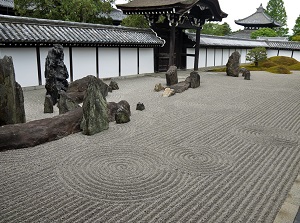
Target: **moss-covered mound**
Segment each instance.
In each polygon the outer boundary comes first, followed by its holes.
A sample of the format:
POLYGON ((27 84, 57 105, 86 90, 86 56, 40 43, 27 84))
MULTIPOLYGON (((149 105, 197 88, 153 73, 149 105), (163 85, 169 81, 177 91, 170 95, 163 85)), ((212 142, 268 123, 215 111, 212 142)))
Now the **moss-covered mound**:
POLYGON ((269 61, 270 61, 276 64, 277 65, 290 66, 298 63, 300 62, 296 60, 296 59, 284 56, 273 56, 275 57, 271 57, 266 60, 269 61))
POLYGON ((271 67, 265 70, 272 73, 281 74, 291 74, 290 70, 285 66, 280 65, 272 67, 271 67))
POLYGON ((259 63, 259 65, 260 67, 268 69, 267 68, 273 67, 279 65, 270 60, 266 60, 259 63))
POLYGON ((292 65, 288 67, 290 70, 300 70, 300 61, 299 63, 292 65))

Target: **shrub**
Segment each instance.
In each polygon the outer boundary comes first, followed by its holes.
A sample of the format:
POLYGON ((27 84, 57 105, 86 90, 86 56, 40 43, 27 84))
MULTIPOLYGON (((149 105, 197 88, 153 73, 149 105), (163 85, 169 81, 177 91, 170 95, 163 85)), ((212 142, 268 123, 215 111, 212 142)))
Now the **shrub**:
POLYGON ((300 61, 299 63, 289 66, 289 69, 292 70, 300 70, 300 61))
POLYGON ((261 61, 263 62, 259 63, 260 66, 264 68, 268 68, 272 67, 277 66, 277 64, 269 60, 264 60, 266 61, 261 61))
POLYGON ((286 67, 286 66, 280 65, 272 67, 271 67, 265 70, 272 73, 281 74, 291 74, 290 70, 286 67))
POLYGON ((296 59, 284 56, 276 56, 268 58, 268 61, 271 61, 278 65, 289 66, 299 63, 296 59))
POLYGON ((257 67, 259 62, 264 60, 268 58, 267 57, 266 48, 262 47, 257 47, 252 49, 247 53, 246 58, 246 60, 249 61, 254 62, 255 66, 257 67))

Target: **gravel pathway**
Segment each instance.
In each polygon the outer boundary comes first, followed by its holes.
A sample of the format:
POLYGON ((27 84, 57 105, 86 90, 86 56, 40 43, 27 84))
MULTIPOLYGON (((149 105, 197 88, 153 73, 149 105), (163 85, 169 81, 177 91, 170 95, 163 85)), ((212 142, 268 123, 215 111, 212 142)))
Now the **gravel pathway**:
MULTIPOLYGON (((163 98, 161 94, 153 91, 154 85, 158 83, 166 84, 164 78, 150 76, 117 80, 120 90, 109 93, 107 100, 117 102, 124 99, 130 103, 132 112, 131 122, 120 125, 111 122, 108 130, 92 136, 86 136, 80 133, 48 143, 31 148, 0 152, 0 188, 1 192, 0 213, 0 222, 103 222, 107 223, 124 222, 201 222, 206 223, 251 222, 255 223, 262 222, 269 223, 273 221, 299 172, 300 166, 300 72, 289 75, 279 75, 262 72, 252 72, 250 82, 240 78, 227 77, 224 73, 201 73, 201 87, 187 91, 169 98, 163 98), (144 102, 146 110, 136 112, 135 107, 138 102, 144 102)), ((26 108, 27 121, 48 117, 43 112, 44 89, 24 92, 26 108)), ((188 72, 180 72, 180 79, 184 79, 188 72)))

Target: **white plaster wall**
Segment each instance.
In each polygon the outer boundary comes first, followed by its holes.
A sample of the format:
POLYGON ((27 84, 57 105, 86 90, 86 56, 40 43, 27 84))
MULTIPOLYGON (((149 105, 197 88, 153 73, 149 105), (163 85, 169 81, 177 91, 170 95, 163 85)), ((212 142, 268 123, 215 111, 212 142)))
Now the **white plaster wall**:
POLYGON ((82 78, 88 75, 92 75, 96 76, 96 48, 94 48, 73 47, 72 49, 73 67, 73 79, 74 81, 78 79, 82 78))
POLYGON ((37 61, 36 52, 36 48, 0 48, 0 57, 3 58, 3 56, 7 55, 12 57, 14 66, 15 74, 15 78, 16 80, 22 87, 35 86, 39 85, 38 78, 37 61))
POLYGON ((222 65, 222 49, 216 49, 215 52, 215 66, 218 66, 222 65))
POLYGON ((234 49, 229 49, 229 57, 233 52, 237 51, 234 49))
POLYGON ((99 77, 101 78, 118 77, 119 75, 119 48, 114 48, 104 47, 102 48, 98 48, 98 49, 99 77))
MULTIPOLYGON (((45 82, 45 74, 44 76, 45 66, 46 58, 48 54, 48 51, 52 48, 50 47, 47 48, 45 47, 41 48, 40 49, 40 53, 41 67, 42 83, 44 86, 45 82)), ((64 62, 67 68, 69 75, 68 81, 70 81, 70 64, 69 49, 70 48, 66 47, 64 49, 63 47, 64 53, 64 62)))
POLYGON ((293 56, 293 58, 299 61, 300 61, 300 51, 294 51, 293 56))
POLYGON ((121 76, 123 76, 134 75, 138 73, 138 71, 137 48, 121 48, 121 76))
POLYGON ((140 74, 149 73, 154 73, 154 49, 152 48, 140 48, 139 51, 139 72, 140 74))
POLYGON ((267 50, 267 57, 269 58, 270 57, 277 56, 278 50, 267 50))
POLYGON ((229 49, 223 49, 223 64, 221 65, 226 65, 228 61, 230 54, 228 53, 230 53, 229 49))
MULTIPOLYGON (((194 66, 194 57, 192 56, 187 56, 187 69, 192 69, 194 66)), ((193 48, 187 48, 187 49, 186 53, 189 54, 193 54, 195 53, 195 49, 193 48)))
POLYGON ((207 67, 214 66, 214 49, 210 48, 208 48, 207 51, 207 67))
POLYGON ((290 57, 292 56, 292 51, 284 50, 280 50, 279 52, 279 56, 283 56, 290 57))
POLYGON ((199 61, 198 65, 200 65, 197 67, 205 67, 206 63, 206 49, 200 48, 199 53, 199 61))
POLYGON ((241 49, 241 53, 240 51, 241 55, 241 61, 239 62, 243 63, 247 63, 250 61, 246 61, 247 50, 245 49, 241 49))

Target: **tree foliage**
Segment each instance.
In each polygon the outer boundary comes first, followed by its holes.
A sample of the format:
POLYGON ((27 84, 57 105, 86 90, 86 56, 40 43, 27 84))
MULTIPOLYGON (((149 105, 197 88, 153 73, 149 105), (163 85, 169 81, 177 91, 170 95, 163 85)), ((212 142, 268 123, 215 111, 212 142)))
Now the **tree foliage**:
POLYGON ((205 23, 203 26, 201 33, 204 34, 214 35, 221 36, 229 35, 231 33, 231 29, 228 23, 218 24, 219 23, 207 22, 209 23, 205 23))
POLYGON ((23 16, 38 18, 50 19, 57 20, 63 20, 79 22, 102 23, 111 23, 112 19, 108 19, 103 15, 109 13, 112 9, 111 2, 112 4, 113 0, 58 0, 15 0, 14 2, 17 13, 23 16))
POLYGON ((261 28, 251 33, 251 39, 256 39, 256 38, 261 36, 266 37, 276 37, 278 36, 276 31, 270 28, 261 28))
POLYGON ((255 66, 257 67, 259 62, 264 60, 267 59, 267 53, 266 48, 262 47, 256 47, 258 48, 254 48, 249 51, 246 56, 246 60, 249 61, 254 62, 255 66))
POLYGON ((300 35, 300 15, 299 15, 295 22, 295 24, 293 30, 293 36, 300 35))
POLYGON ((130 27, 143 28, 149 28, 149 24, 147 20, 144 16, 145 15, 130 15, 128 16, 122 20, 122 21, 121 25, 124 26, 130 27))
POLYGON ((282 27, 275 28, 276 32, 277 32, 278 36, 285 36, 288 34, 287 21, 287 16, 283 0, 269 0, 266 9, 267 14, 273 19, 278 22, 281 23, 282 27))

